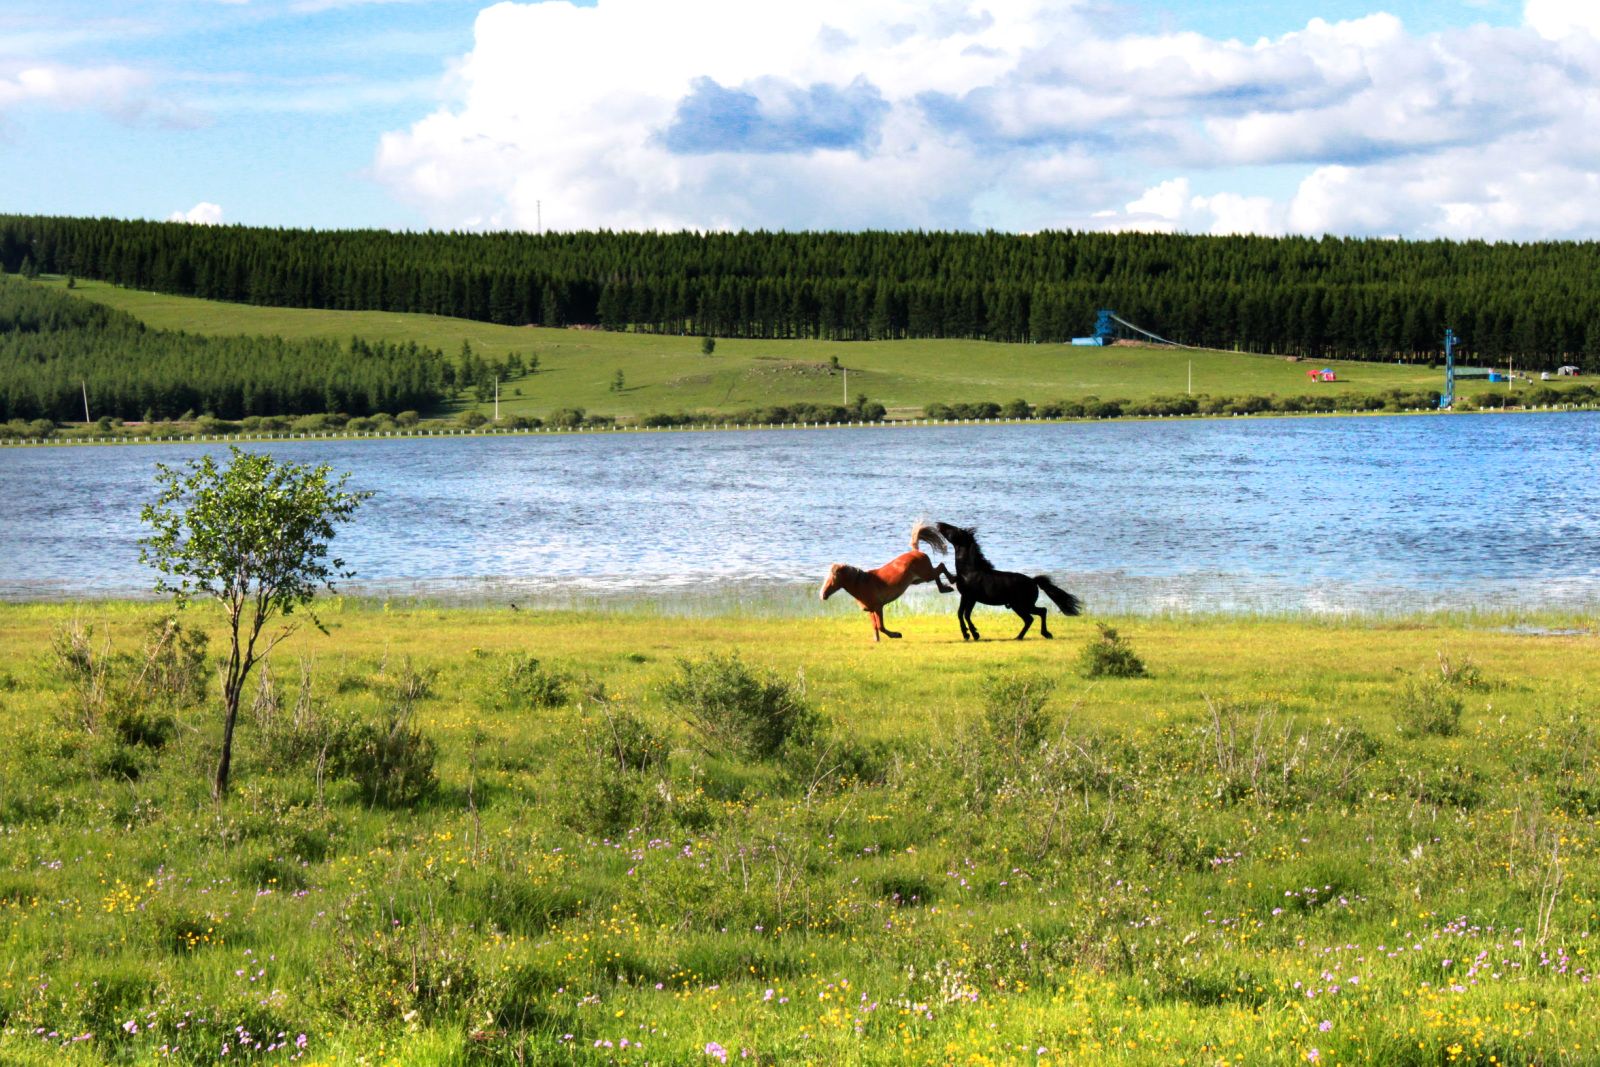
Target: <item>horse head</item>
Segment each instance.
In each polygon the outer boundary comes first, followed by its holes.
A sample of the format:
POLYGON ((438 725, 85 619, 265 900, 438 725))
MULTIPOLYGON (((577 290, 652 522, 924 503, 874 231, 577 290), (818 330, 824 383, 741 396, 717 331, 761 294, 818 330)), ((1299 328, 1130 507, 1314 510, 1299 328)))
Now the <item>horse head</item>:
POLYGON ((833 564, 820 588, 820 599, 825 601, 841 588, 839 581, 840 572, 844 564, 833 564))
POLYGON ((965 528, 942 522, 935 524, 940 534, 947 540, 954 550, 958 572, 993 570, 992 566, 983 553, 977 541, 975 528, 965 528))

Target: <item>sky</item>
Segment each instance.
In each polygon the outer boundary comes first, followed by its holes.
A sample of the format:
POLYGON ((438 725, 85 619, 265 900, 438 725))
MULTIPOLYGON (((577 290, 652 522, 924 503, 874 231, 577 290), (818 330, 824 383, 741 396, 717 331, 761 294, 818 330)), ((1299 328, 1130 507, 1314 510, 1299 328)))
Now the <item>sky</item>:
POLYGON ((1515 240, 1600 238, 1600 0, 606 0, 485 3, 481 0, 5 0, 0 7, 0 211, 324 228, 459 229, 874 229, 1121 230, 1515 240))

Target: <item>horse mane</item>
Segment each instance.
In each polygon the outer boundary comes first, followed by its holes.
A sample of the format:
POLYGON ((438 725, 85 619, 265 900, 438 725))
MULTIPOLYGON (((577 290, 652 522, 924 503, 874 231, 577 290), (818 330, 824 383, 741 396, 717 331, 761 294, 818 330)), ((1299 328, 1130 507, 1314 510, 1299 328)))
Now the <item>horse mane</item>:
POLYGON ((913 550, 919 550, 924 543, 942 556, 950 548, 949 543, 939 531, 936 525, 923 520, 918 520, 911 531, 910 546, 913 550))
POLYGON ((864 572, 858 567, 848 564, 833 564, 832 570, 835 574, 851 581, 859 581, 863 576, 864 572))
POLYGON ((964 528, 945 523, 937 523, 937 528, 944 538, 954 547, 958 568, 964 564, 972 571, 991 571, 996 569, 983 552, 976 538, 976 528, 964 528))

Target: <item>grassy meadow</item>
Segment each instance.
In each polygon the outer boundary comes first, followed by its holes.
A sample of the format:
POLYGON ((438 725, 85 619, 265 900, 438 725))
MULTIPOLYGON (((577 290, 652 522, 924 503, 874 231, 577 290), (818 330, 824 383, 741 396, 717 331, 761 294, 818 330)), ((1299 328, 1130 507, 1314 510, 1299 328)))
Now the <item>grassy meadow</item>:
MULTIPOLYGON (((622 418, 656 413, 727 412, 798 402, 837 404, 864 394, 900 417, 919 416, 929 403, 1080 400, 1085 397, 1136 401, 1184 394, 1192 381, 1193 393, 1217 396, 1295 396, 1330 392, 1369 395, 1442 389, 1444 371, 1424 366, 1333 360, 1339 383, 1311 383, 1306 374, 1312 363, 1243 354, 1119 346, 1104 349, 959 340, 910 340, 867 342, 718 339, 713 355, 701 355, 700 338, 537 327, 513 327, 426 315, 275 308, 225 303, 151 293, 80 279, 73 293, 127 312, 155 327, 211 334, 410 341, 456 354, 467 341, 478 355, 494 362, 515 352, 539 357, 539 371, 502 384, 501 415, 543 417, 560 408, 581 408, 593 414, 622 418), (836 357, 848 372, 848 386, 830 361, 836 357), (612 388, 616 372, 623 373, 623 389, 612 388)), ((1475 381, 1458 385, 1463 397, 1506 387, 1475 381)), ((447 409, 449 413, 493 408, 466 396, 447 409)), ((64 286, 63 278, 43 283, 64 286)))
MULTIPOLYGON (((193 608, 173 635, 158 604, 0 605, 0 1063, 646 1063, 1579 1064, 1600 1061, 1594 976, 1600 943, 1600 731, 1592 682, 1600 641, 1588 619, 1471 617, 1397 619, 1145 618, 1110 620, 1124 644, 1108 645, 1091 620, 1056 619, 1056 640, 960 642, 951 613, 889 617, 906 638, 874 646, 864 617, 844 604, 827 619, 510 611, 327 600, 328 633, 305 630, 281 646, 241 717, 231 798, 217 806, 206 791, 219 728, 214 670, 220 617, 193 608), (1120 649, 1144 661, 1146 676, 1090 676, 1120 649)), ((990 612, 987 632, 1010 635, 1014 620, 990 612)))

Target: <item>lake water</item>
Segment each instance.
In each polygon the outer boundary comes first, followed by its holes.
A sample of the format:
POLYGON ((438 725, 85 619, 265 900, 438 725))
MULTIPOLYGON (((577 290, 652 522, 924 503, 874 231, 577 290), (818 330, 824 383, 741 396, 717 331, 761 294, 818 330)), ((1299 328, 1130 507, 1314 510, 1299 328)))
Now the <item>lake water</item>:
MULTIPOLYGON (((1529 415, 1198 420, 1022 425, 306 441, 253 445, 279 457, 351 471, 351 484, 377 493, 338 537, 337 550, 360 574, 351 591, 389 596, 587 606, 617 600, 699 609, 846 611, 842 604, 819 605, 813 593, 830 561, 875 566, 906 550, 909 527, 920 516, 978 527, 990 558, 1001 568, 1052 573, 1094 611, 1407 611, 1438 608, 1591 608, 1600 598, 1600 413, 1529 415)), ((138 509, 151 496, 154 463, 192 459, 203 446, 0 448, 0 599, 140 596, 153 577, 137 563, 138 509)), ((925 587, 912 593, 924 605, 935 596, 925 587)))

